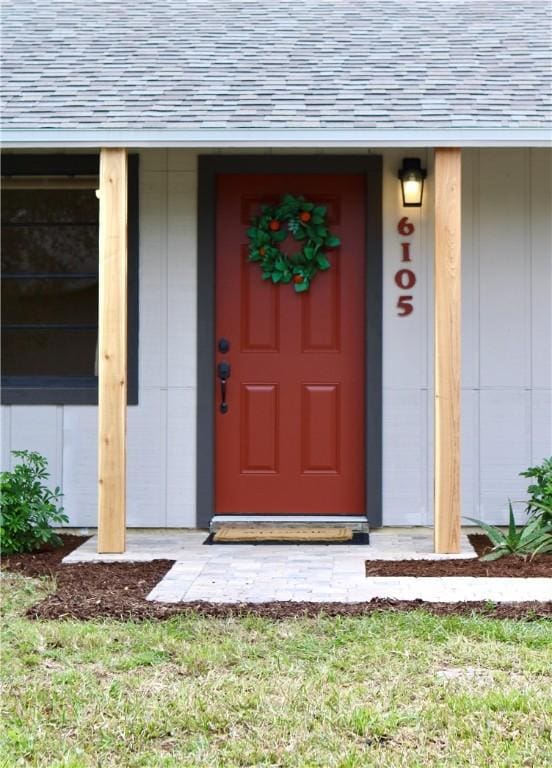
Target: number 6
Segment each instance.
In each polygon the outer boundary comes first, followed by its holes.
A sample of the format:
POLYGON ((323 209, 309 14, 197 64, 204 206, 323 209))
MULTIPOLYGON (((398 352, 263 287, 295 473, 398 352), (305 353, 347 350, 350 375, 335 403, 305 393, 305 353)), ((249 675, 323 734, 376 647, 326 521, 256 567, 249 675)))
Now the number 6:
POLYGON ((408 217, 404 217, 400 219, 397 227, 399 234, 403 236, 408 236, 414 233, 415 229, 414 224, 408 220, 408 217))

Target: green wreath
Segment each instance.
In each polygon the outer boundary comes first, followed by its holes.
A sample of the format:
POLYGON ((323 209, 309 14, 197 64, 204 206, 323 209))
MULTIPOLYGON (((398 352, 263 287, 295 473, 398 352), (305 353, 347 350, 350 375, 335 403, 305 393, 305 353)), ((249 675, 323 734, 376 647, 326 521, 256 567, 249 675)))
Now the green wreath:
POLYGON ((326 208, 307 201, 301 196, 297 197, 287 194, 278 205, 267 205, 263 206, 261 215, 253 219, 247 231, 249 239, 249 261, 258 262, 262 269, 262 279, 285 284, 292 283, 296 292, 300 293, 308 290, 312 281, 318 272, 328 270, 331 265, 323 249, 334 248, 340 244, 340 239, 330 233, 326 220, 326 208), (304 241, 301 251, 289 256, 281 252, 281 245, 286 239, 289 232, 296 241, 304 241))

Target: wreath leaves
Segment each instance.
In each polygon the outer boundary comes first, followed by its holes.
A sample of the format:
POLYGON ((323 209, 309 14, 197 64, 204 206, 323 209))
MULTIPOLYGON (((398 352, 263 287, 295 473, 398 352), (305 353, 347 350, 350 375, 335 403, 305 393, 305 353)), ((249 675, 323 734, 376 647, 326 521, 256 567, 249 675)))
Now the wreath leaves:
POLYGON ((278 205, 266 205, 262 207, 261 215, 253 219, 247 233, 249 240, 249 261, 258 262, 262 270, 262 279, 284 284, 292 283, 295 291, 299 293, 308 291, 311 283, 318 272, 327 270, 332 266, 324 250, 337 247, 340 243, 340 239, 329 231, 326 220, 327 208, 307 201, 301 196, 286 194, 278 205), (282 252, 280 247, 289 235, 304 244, 299 252, 290 256, 282 252))

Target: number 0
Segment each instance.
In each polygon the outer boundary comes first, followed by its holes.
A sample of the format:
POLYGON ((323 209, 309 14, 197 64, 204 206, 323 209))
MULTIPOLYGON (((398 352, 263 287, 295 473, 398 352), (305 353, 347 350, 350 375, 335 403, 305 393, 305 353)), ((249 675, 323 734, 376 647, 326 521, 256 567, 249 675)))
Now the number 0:
POLYGON ((403 295, 398 298, 397 304, 398 312, 397 314, 402 317, 409 315, 413 312, 413 307, 412 303, 413 297, 412 295, 403 295))
POLYGON ((416 277, 413 271, 409 269, 402 269, 397 271, 394 278, 396 285, 400 288, 405 289, 409 289, 413 288, 416 283, 416 277))

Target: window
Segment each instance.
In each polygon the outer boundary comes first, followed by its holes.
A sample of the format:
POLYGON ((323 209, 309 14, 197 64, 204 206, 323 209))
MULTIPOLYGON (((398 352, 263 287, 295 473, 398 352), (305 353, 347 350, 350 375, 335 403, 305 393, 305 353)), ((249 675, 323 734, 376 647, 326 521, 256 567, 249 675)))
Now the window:
MULTIPOLYGON (((2 225, 2 403, 97 403, 98 259, 98 201, 95 191, 98 185, 98 156, 14 156, 8 155, 3 159, 2 225)), ((129 158, 129 233, 128 403, 137 403, 137 243, 137 156, 129 158)))

